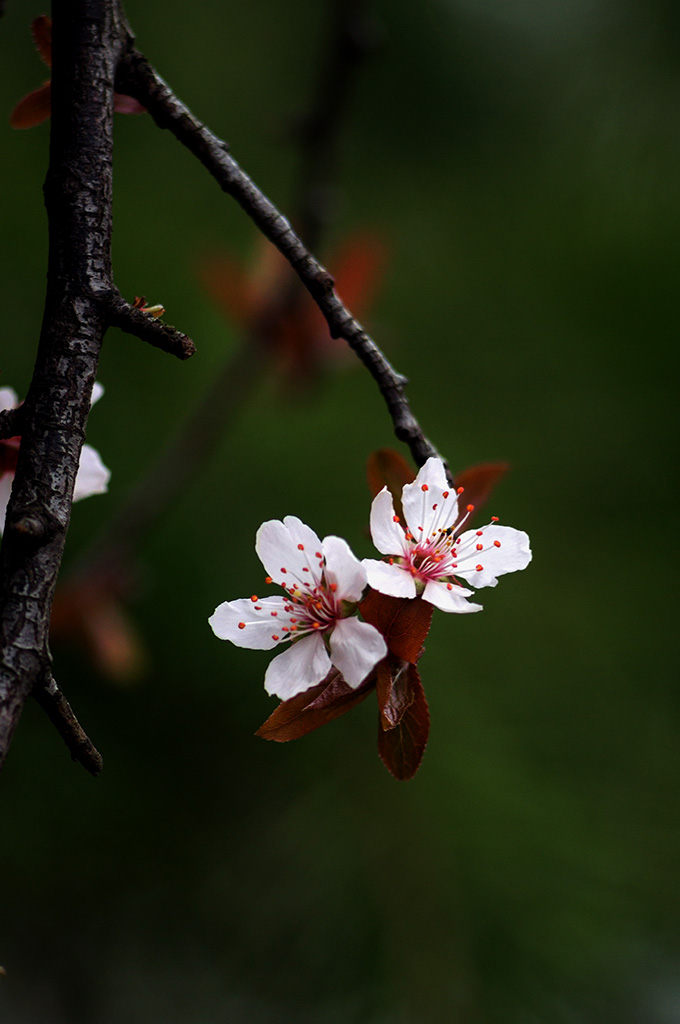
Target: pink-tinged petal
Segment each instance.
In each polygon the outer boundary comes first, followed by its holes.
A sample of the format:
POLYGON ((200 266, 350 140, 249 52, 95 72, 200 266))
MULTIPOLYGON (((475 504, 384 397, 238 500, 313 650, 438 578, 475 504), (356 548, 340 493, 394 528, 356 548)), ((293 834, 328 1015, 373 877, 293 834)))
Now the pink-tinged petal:
POLYGON ((95 381, 92 392, 91 401, 91 407, 103 396, 104 392, 104 388, 102 384, 97 381, 95 381))
POLYGON ((394 597, 414 598, 416 594, 416 586, 413 578, 409 571, 396 564, 392 565, 388 563, 370 559, 364 559, 363 564, 366 570, 368 583, 376 591, 394 597))
POLYGON ((276 583, 289 589, 296 583, 308 583, 312 585, 320 582, 322 551, 321 542, 316 533, 294 516, 287 516, 283 521, 277 520, 267 521, 260 526, 256 538, 256 551, 267 573, 276 583))
POLYGON ((0 478, 0 537, 4 530, 6 514, 14 478, 14 473, 4 473, 0 478))
POLYGON ((323 680, 331 669, 331 661, 320 633, 314 633, 294 643, 285 651, 274 658, 268 667, 265 677, 265 690, 270 694, 286 700, 310 688, 323 680))
POLYGON ((208 621, 217 638, 228 640, 242 648, 268 650, 287 639, 290 635, 283 627, 289 626, 289 615, 283 607, 288 603, 284 597, 270 597, 254 601, 250 599, 240 599, 220 604, 208 621))
POLYGON ((461 613, 469 613, 482 610, 482 605, 470 603, 466 598, 471 595, 471 591, 454 584, 451 585, 452 589, 448 590, 448 585, 440 581, 431 581, 426 584, 422 598, 444 612, 461 613))
POLYGON ((381 554, 392 555, 401 554, 405 545, 405 532, 396 519, 392 495, 386 486, 377 494, 372 503, 370 517, 370 527, 371 535, 374 545, 381 554))
POLYGON ((335 596, 337 600, 352 602, 358 602, 362 596, 367 584, 365 568, 352 552, 348 544, 343 539, 333 536, 324 539, 322 543, 322 550, 325 560, 325 578, 328 585, 336 584, 335 596))
POLYGON ((482 532, 468 531, 457 540, 456 574, 476 588, 496 585, 499 576, 526 568, 532 557, 528 535, 524 532, 511 528, 492 524, 484 528, 482 532), (478 544, 482 544, 482 549, 478 550, 478 544))
POLYGON ((404 486, 402 494, 402 501, 406 522, 415 542, 421 541, 435 533, 447 529, 454 524, 458 513, 458 505, 456 492, 448 483, 442 461, 436 458, 431 458, 426 461, 413 482, 404 486))
POLYGON ((89 496, 107 492, 111 471, 104 465, 98 452, 86 443, 82 448, 78 472, 76 477, 73 501, 77 501, 89 496))
POLYGON ((126 114, 140 114, 146 112, 146 108, 133 97, 128 95, 114 92, 114 110, 119 113, 126 114))
POLYGON ((383 637, 375 627, 353 616, 339 620, 332 632, 330 639, 331 659, 334 665, 339 669, 345 680, 352 688, 358 687, 373 669, 387 654, 387 646, 383 637))
POLYGON ((13 389, 9 387, 0 388, 0 411, 5 411, 16 408, 19 403, 18 401, 18 397, 13 389))

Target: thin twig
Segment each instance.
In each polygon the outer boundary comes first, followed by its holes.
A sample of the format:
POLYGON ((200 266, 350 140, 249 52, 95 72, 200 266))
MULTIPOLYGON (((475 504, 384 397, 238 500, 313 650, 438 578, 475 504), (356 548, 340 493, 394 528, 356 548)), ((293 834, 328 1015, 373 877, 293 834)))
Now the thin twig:
POLYGON ((74 759, 93 775, 98 775, 103 766, 102 757, 82 728, 63 693, 52 676, 48 675, 44 682, 37 683, 31 694, 44 711, 61 736, 74 759))
POLYGON ((142 309, 133 306, 116 293, 112 293, 105 304, 109 323, 174 356, 184 361, 196 352, 194 342, 187 336, 173 327, 164 323, 142 309))
POLYGON ((335 292, 333 278, 296 235, 288 221, 259 189, 229 154, 227 144, 212 133, 174 94, 141 53, 133 50, 124 56, 118 70, 117 89, 133 96, 145 106, 159 127, 167 129, 196 156, 225 192, 234 198, 263 233, 279 250, 296 272, 324 315, 332 337, 345 339, 374 378, 387 405, 397 437, 408 445, 417 465, 421 465, 431 456, 438 456, 438 452, 425 435, 411 410, 404 392, 407 379, 395 371, 373 340, 343 304, 335 292))

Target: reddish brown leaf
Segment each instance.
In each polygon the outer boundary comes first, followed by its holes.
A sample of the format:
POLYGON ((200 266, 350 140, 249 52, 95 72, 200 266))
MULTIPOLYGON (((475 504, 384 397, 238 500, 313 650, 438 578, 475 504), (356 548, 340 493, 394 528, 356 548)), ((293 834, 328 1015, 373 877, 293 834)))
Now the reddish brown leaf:
POLYGON ((51 67, 52 61, 52 23, 50 17, 43 15, 38 17, 32 22, 31 31, 35 45, 42 60, 49 67, 51 67))
POLYGON ((27 129, 39 124, 50 118, 51 112, 51 83, 47 83, 24 97, 16 106, 10 116, 10 126, 16 129, 27 129))
POLYGON ((357 317, 363 318, 364 314, 371 306, 380 287, 387 258, 387 247, 377 235, 369 232, 361 232, 348 237, 339 250, 334 254, 332 264, 336 290, 346 306, 354 311, 357 317))
POLYGON ((373 672, 357 689, 352 689, 345 681, 337 669, 332 669, 326 678, 319 684, 288 700, 281 703, 257 731, 256 735, 265 739, 283 742, 298 738, 341 716, 366 698, 375 685, 375 676, 373 672))
POLYGON ((420 766, 429 734, 429 712, 426 698, 416 667, 411 664, 388 659, 379 665, 377 670, 379 701, 381 693, 385 703, 381 707, 378 734, 378 751, 382 761, 393 776, 399 780, 407 780, 413 777, 420 766), (392 719, 396 719, 395 724, 391 724, 392 719))
POLYGON ((509 465, 505 463, 491 463, 472 467, 455 475, 456 486, 465 488, 459 502, 461 513, 459 520, 464 515, 467 504, 475 505, 475 515, 487 501, 496 485, 509 469, 509 465))
POLYGON ((370 454, 367 463, 367 477, 369 489, 373 498, 386 486, 392 494, 397 515, 403 516, 401 500, 402 489, 404 485, 414 480, 416 473, 405 459, 398 453, 391 449, 382 449, 370 454))
POLYGON ((432 605, 419 598, 408 599, 391 597, 370 589, 367 595, 359 606, 363 618, 378 629, 382 633, 391 652, 399 658, 415 664, 418 659, 430 628, 433 609, 432 605))

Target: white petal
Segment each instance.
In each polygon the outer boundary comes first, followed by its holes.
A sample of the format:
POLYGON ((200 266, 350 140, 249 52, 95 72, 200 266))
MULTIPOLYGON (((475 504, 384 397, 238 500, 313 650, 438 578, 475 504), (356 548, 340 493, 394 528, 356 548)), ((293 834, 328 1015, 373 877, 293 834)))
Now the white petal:
POLYGON ((287 639, 289 635, 282 627, 289 626, 289 615, 283 607, 288 603, 284 597, 268 597, 254 602, 250 599, 240 599, 220 604, 208 621, 216 636, 228 640, 241 648, 268 650, 287 639))
POLYGON ((388 563, 370 559, 364 559, 363 564, 366 570, 368 583, 374 589, 389 596, 411 598, 416 597, 416 586, 414 580, 409 571, 396 564, 392 565, 388 563))
POLYGON ((466 531, 456 542, 458 553, 456 560, 457 566, 455 573, 475 587, 496 586, 499 576, 526 568, 532 557, 528 536, 525 532, 493 524, 484 528, 481 537, 474 531, 466 531), (478 552, 476 548, 477 543, 483 543, 483 550, 478 552), (483 565, 483 570, 477 570, 476 565, 483 565), (498 541, 500 546, 495 546, 494 541, 498 541))
POLYGON ((376 496, 372 502, 370 518, 370 529, 373 542, 380 553, 390 555, 402 554, 405 544, 405 534, 403 529, 395 519, 395 513, 392 495, 386 486, 376 496))
POLYGON ((426 461, 413 482, 404 486, 402 494, 402 500, 406 522, 416 543, 432 534, 447 529, 454 524, 458 513, 458 505, 456 492, 448 483, 441 459, 431 458, 426 461))
POLYGON ((321 580, 321 569, 319 564, 322 558, 322 548, 320 540, 313 530, 300 521, 297 517, 287 516, 283 521, 277 520, 267 521, 260 526, 256 538, 256 551, 268 575, 278 584, 289 588, 296 583, 307 583, 313 586, 321 580))
POLYGON ((107 492, 111 471, 104 465, 98 452, 86 443, 82 448, 78 472, 76 478, 73 500, 77 501, 88 496, 107 492))
POLYGON ((268 667, 265 677, 265 688, 268 693, 285 700, 305 691, 323 680, 332 667, 321 633, 314 633, 293 644, 285 651, 274 658, 268 667))
POLYGON ((352 616, 340 620, 333 629, 330 639, 331 657, 333 664, 339 669, 347 683, 353 688, 358 687, 368 675, 374 667, 387 653, 387 646, 383 637, 375 627, 352 616))
POLYGON ((95 381, 92 392, 91 401, 91 407, 102 397, 104 393, 104 389, 103 385, 96 381, 95 381))
POLYGON ((14 472, 9 473, 4 473, 0 478, 0 537, 4 530, 5 521, 8 504, 14 479, 14 472))
POLYGON ((4 411, 16 408, 19 403, 17 394, 11 387, 4 387, 0 389, 0 411, 4 411))
POLYGON ((335 595, 337 599, 352 602, 359 601, 367 585, 366 570, 350 549, 349 545, 341 538, 331 536, 324 539, 322 543, 322 550, 325 560, 325 577, 328 584, 337 584, 337 589, 335 595))
POLYGON ((473 592, 454 584, 450 591, 446 583, 438 581, 431 581, 426 584, 422 597, 436 607, 445 612, 462 613, 469 613, 482 610, 482 606, 468 602, 465 596, 470 596, 473 592))

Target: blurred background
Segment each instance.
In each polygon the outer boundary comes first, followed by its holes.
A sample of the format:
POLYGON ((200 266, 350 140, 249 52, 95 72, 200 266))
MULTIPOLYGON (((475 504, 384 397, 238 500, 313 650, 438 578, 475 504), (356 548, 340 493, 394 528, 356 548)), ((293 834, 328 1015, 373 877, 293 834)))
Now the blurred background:
MULTIPOLYGON (((27 705, 1 780, 0 1020, 5 1024, 293 1024, 674 1024, 680 1019, 679 702, 673 676, 677 639, 664 546, 652 531, 673 515, 678 303, 680 15, 671 0, 422 0, 370 0, 357 6, 359 51, 323 160, 313 171, 300 129, 329 67, 329 4, 306 1, 176 5, 129 0, 127 12, 141 48, 183 100, 232 146, 233 155, 280 208, 304 221, 318 251, 387 355, 409 379, 412 408, 454 470, 496 459, 512 464, 487 510, 531 536, 534 563, 483 596, 483 615, 436 616, 420 667, 433 718, 429 746, 417 777, 399 784, 377 760, 375 698, 323 729, 291 744, 268 743, 252 735, 275 705, 261 687, 268 656, 219 643, 206 624, 216 604, 262 586, 253 537, 262 520, 296 513, 321 534, 340 533, 360 556, 371 555, 365 463, 371 450, 396 445, 382 400, 367 373, 313 329, 308 305, 297 306, 286 330, 271 325, 271 280, 284 285, 251 224, 191 157, 145 116, 116 116, 114 266, 120 291, 166 305, 166 319, 195 338, 199 353, 185 365, 114 330, 107 336, 99 376, 107 392, 90 417, 87 436, 113 471, 109 493, 75 506, 63 572, 77 598, 60 598, 66 626, 54 642, 55 674, 106 763, 97 780, 75 765, 38 706, 27 705), (210 451, 199 438, 177 464, 177 490, 142 532, 128 522, 132 569, 123 601, 78 596, 78 574, 115 516, 217 379, 201 423, 218 422, 210 451)), ((46 265, 46 228, 42 197, 50 128, 11 131, 7 119, 16 102, 49 75, 33 49, 28 26, 44 9, 10 1, 0 25, 3 234, 1 385, 27 392, 40 325, 46 265)), ((163 473, 172 483, 173 448, 163 473)))

